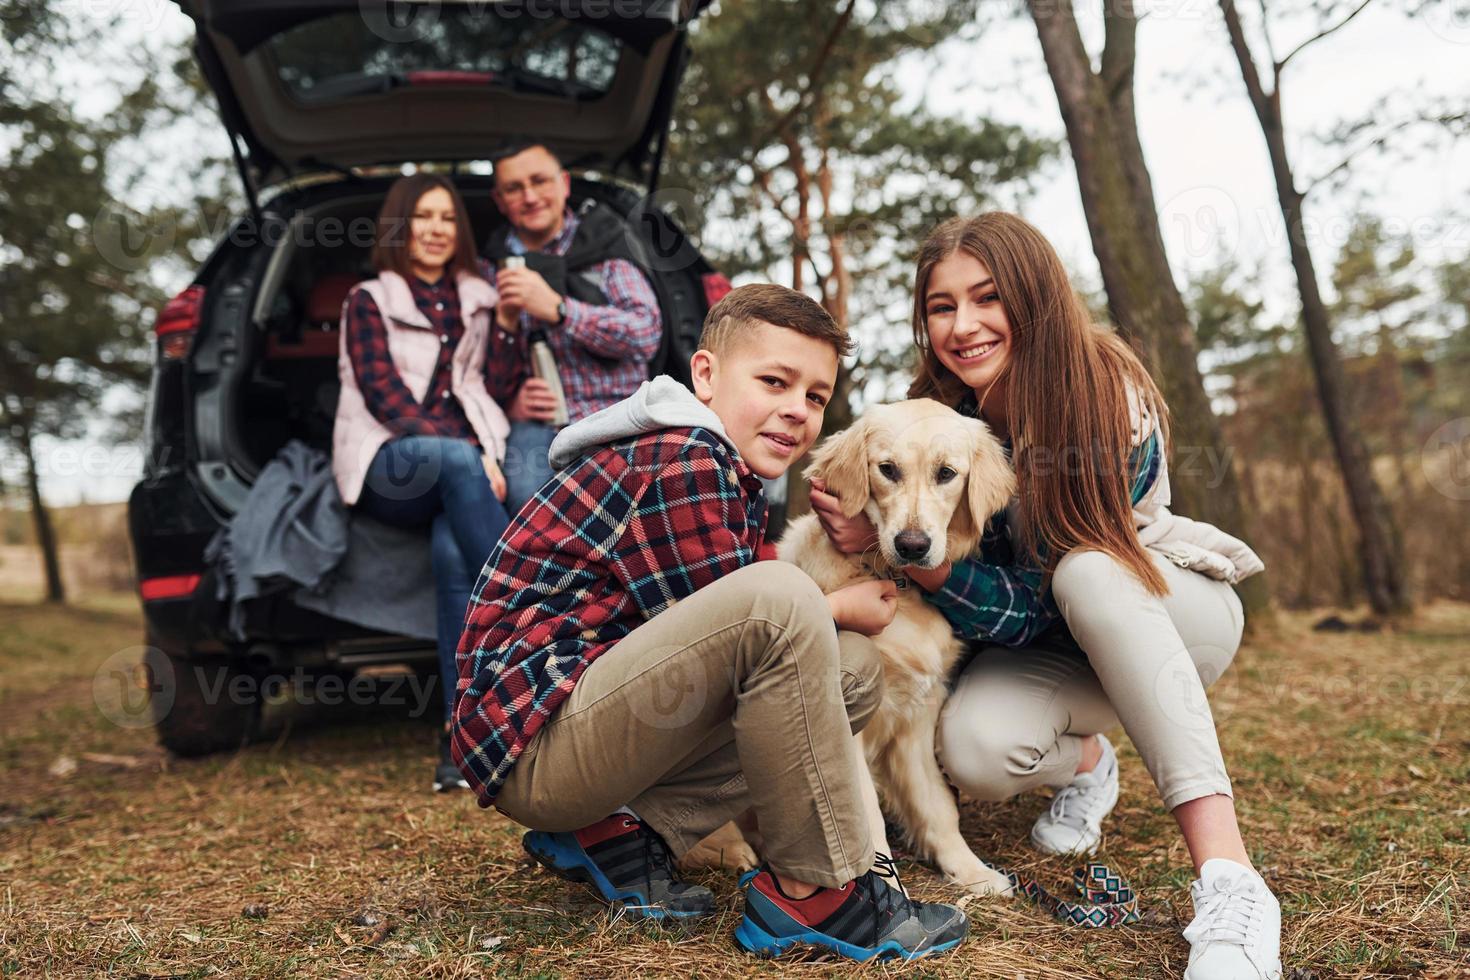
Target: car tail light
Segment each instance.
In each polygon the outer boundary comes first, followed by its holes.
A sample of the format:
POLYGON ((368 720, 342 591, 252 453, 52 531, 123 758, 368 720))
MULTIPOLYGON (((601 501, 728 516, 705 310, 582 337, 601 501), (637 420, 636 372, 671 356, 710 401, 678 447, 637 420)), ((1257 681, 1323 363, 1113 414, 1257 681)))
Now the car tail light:
POLYGON ((149 601, 177 598, 192 595, 201 580, 201 574, 178 575, 147 578, 140 581, 139 590, 142 600, 149 601))
POLYGON ((716 272, 704 274, 702 279, 707 305, 712 306, 732 290, 731 282, 724 274, 716 272))
POLYGON ((178 360, 187 356, 200 321, 200 316, 205 290, 201 285, 192 285, 170 300, 159 313, 154 329, 161 358, 165 360, 178 360))

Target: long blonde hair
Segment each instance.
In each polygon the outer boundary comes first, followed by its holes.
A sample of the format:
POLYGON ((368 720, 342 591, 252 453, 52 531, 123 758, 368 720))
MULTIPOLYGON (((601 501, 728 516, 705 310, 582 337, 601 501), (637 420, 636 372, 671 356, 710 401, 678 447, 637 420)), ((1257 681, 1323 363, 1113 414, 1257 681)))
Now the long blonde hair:
POLYGON ((933 267, 958 251, 974 257, 988 269, 1012 330, 1005 396, 1018 484, 1018 526, 1012 528, 1023 555, 1051 573, 1062 555, 1075 549, 1100 550, 1126 566, 1153 595, 1167 595, 1167 584, 1138 540, 1131 510, 1133 419, 1142 415, 1157 421, 1165 455, 1168 451, 1168 415, 1161 394, 1134 352, 1110 329, 1094 324, 1053 247, 1033 226, 1012 213, 990 212, 975 217, 950 219, 933 229, 920 250, 915 277, 912 328, 921 359, 909 398, 929 397, 957 408, 969 393, 968 386, 941 364, 929 341, 925 297, 933 267))

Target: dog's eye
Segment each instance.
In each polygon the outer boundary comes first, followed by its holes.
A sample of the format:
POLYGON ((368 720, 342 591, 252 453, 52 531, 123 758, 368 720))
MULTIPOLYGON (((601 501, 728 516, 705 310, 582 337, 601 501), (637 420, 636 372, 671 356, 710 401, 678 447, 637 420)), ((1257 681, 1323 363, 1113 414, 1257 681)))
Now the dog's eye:
POLYGON ((893 482, 898 482, 901 476, 901 474, 897 466, 890 462, 883 462, 878 467, 879 473, 886 479, 893 482))
POLYGON ((946 465, 940 467, 936 474, 936 480, 940 485, 948 482, 955 478, 958 474, 954 469, 946 465))

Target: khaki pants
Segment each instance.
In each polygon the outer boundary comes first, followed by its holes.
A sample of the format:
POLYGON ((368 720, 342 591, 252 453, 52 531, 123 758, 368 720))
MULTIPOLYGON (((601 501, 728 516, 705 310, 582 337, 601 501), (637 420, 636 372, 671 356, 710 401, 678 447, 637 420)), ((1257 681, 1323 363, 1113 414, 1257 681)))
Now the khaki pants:
POLYGON ((767 561, 750 565, 696 592, 630 633, 587 668, 570 695, 517 760, 495 803, 498 809, 526 827, 565 832, 593 823, 626 804, 662 835, 676 858, 729 820, 753 806, 759 822, 765 859, 780 873, 815 884, 837 888, 868 870, 874 860, 851 735, 868 720, 882 696, 881 660, 873 643, 859 634, 835 631, 826 598, 806 574, 788 563, 767 561))
POLYGON ((1122 725, 1151 773, 1167 810, 1202 796, 1232 793, 1205 690, 1225 671, 1238 649, 1243 627, 1242 604, 1228 584, 1179 567, 1151 552, 1171 591, 1163 599, 1148 594, 1130 572, 1102 552, 1084 551, 1064 555, 1053 576, 1053 592, 1070 631, 1051 632, 1026 648, 984 647, 962 670, 942 713, 937 741, 940 760, 952 782, 971 798, 998 802, 1038 786, 1066 787, 1080 760, 1082 738, 1122 725))

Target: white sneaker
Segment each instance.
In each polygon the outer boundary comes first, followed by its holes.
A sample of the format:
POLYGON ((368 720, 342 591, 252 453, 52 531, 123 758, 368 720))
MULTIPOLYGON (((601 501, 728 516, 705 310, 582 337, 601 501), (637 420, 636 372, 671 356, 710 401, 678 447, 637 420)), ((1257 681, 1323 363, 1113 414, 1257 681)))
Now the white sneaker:
POLYGON ((1251 869, 1233 861, 1218 858, 1206 861, 1190 890, 1196 916, 1182 934, 1192 945, 1184 980, 1279 980, 1282 974, 1280 955, 1280 906, 1261 876, 1251 869))
POLYGON ((1098 763, 1091 771, 1075 776, 1072 783, 1058 792, 1047 811, 1041 814, 1034 824, 1031 833, 1032 842, 1040 850, 1049 854, 1095 854, 1101 839, 1101 823, 1117 803, 1119 789, 1117 758, 1107 737, 1097 735, 1103 752, 1098 763))

